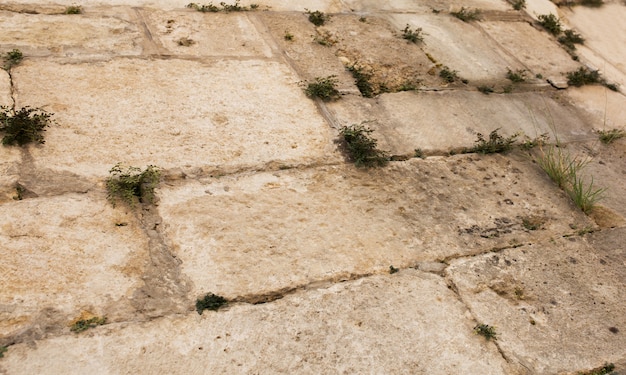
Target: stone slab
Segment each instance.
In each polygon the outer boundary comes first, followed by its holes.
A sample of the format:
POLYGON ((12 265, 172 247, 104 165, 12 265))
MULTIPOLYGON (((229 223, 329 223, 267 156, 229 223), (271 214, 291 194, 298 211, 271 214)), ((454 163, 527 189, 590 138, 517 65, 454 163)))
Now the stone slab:
POLYGON ((129 9, 121 9, 104 16, 100 14, 91 15, 33 14, 0 11, 0 22, 3 26, 3 31, 0 35, 0 46, 8 46, 2 49, 16 48, 22 51, 27 59, 30 56, 47 56, 100 58, 107 57, 113 54, 125 56, 138 55, 142 53, 142 33, 140 27, 134 22, 133 11, 129 9))
POLYGON ((593 135, 593 127, 581 119, 576 109, 567 105, 558 95, 553 98, 549 94, 528 92, 524 93, 485 95, 477 92, 459 91, 440 91, 438 92, 407 92, 382 95, 374 101, 357 100, 347 97, 328 106, 331 112, 341 124, 348 125, 368 121, 368 126, 375 130, 372 136, 380 141, 380 148, 399 155, 413 155, 415 149, 438 153, 473 147, 477 138, 477 132, 487 136, 492 131, 499 128, 500 135, 509 136, 521 132, 532 139, 545 133, 553 140, 556 133, 561 141, 571 141, 585 139, 593 135))
MULTIPOLYGON (((580 68, 580 64, 574 61, 564 49, 545 32, 539 30, 525 22, 499 22, 481 22, 480 26, 511 56, 521 63, 529 72, 528 78, 531 82, 536 74, 541 74, 542 79, 557 82, 566 80, 564 73, 580 68)), ((510 70, 517 70, 511 66, 510 70)))
MULTIPOLYGON (((432 12, 433 9, 440 11, 456 11, 461 8, 459 1, 437 0, 430 0, 417 2, 409 0, 344 0, 343 2, 352 10, 362 12, 389 11, 408 12, 421 11, 432 12)), ((479 0, 462 1, 462 5, 467 8, 487 10, 508 10, 511 8, 503 1, 479 0)))
POLYGON ((171 243, 171 252, 182 261, 181 270, 195 283, 192 293, 199 295, 210 292, 251 301, 262 301, 278 292, 321 281, 336 281, 374 273, 388 272, 390 264, 398 268, 411 267, 422 261, 441 261, 454 256, 468 255, 572 232, 571 226, 592 227, 593 223, 571 205, 566 197, 534 166, 499 156, 483 158, 469 155, 446 159, 436 158, 394 163, 383 170, 361 171, 349 166, 336 166, 227 176, 164 186, 160 190, 160 213, 166 226, 164 232, 171 243), (530 217, 538 217, 542 230, 529 231, 522 223, 530 217))
POLYGON ((143 10, 144 19, 148 22, 151 34, 170 55, 196 56, 263 57, 272 57, 272 52, 270 48, 250 21, 248 16, 250 12, 228 13, 203 13, 192 10, 180 11, 143 10))
POLYGON ((526 0, 525 12, 533 18, 533 19, 538 20, 538 16, 541 15, 553 14, 558 17, 562 17, 558 7, 554 3, 549 0, 526 0))
MULTIPOLYGON (((15 182, 17 179, 18 170, 17 166, 21 160, 21 154, 19 148, 15 147, 7 147, 0 145, 0 202, 7 200, 11 200, 16 195, 15 182)), ((0 106, 10 107, 12 104, 9 75, 4 70, 0 70, 0 106)), ((3 133, 0 133, 0 137, 2 137, 3 133)))
POLYGON ((12 106, 11 93, 11 88, 9 76, 4 70, 0 70, 0 106, 12 106))
POLYGON ((556 238, 550 242, 508 250, 498 253, 453 261, 447 271, 462 298, 479 322, 495 326, 498 334, 498 345, 509 360, 519 363, 533 374, 577 373, 602 366, 606 363, 617 362, 626 356, 626 339, 623 333, 626 322, 626 306, 621 292, 626 286, 626 274, 624 270, 624 229, 609 231, 602 231, 587 237, 556 238))
POLYGON ((140 286, 142 270, 147 259, 147 240, 136 224, 132 216, 120 209, 113 210, 103 196, 70 194, 43 199, 37 198, 6 202, 0 205, 0 237, 2 257, 0 269, 0 338, 6 345, 5 339, 16 340, 16 337, 45 334, 49 324, 56 329, 67 325, 84 311, 99 314, 114 313, 113 304, 124 305, 119 301, 133 296, 132 292, 140 286))
POLYGON ((329 127, 318 113, 313 102, 306 98, 293 72, 278 62, 252 60, 209 62, 161 59, 116 59, 110 62, 63 64, 47 61, 22 63, 15 71, 20 105, 39 106, 55 113, 58 124, 47 131, 45 147, 32 150, 36 163, 55 170, 64 170, 87 176, 104 176, 118 161, 128 165, 143 166, 151 164, 164 168, 178 167, 188 171, 202 168, 258 166, 277 161, 296 163, 304 163, 338 158, 332 154, 333 146, 329 127))
POLYGON ((260 305, 236 304, 222 311, 163 318, 141 324, 126 323, 101 326, 86 334, 58 337, 37 343, 36 349, 23 345, 11 346, 0 364, 0 370, 7 374, 50 372, 68 374, 80 374, 98 369, 99 374, 142 373, 193 374, 208 373, 288 373, 311 374, 355 373, 438 374, 509 374, 510 369, 493 344, 472 333, 474 323, 464 306, 448 288, 441 277, 412 270, 408 270, 393 275, 379 276, 334 285, 329 288, 299 292, 272 303, 260 305))
POLYGON ((626 97, 620 93, 612 91, 602 86, 596 85, 576 87, 570 87, 565 93, 570 103, 583 111, 587 116, 586 121, 596 129, 601 130, 607 130, 615 128, 622 128, 626 127, 626 97))

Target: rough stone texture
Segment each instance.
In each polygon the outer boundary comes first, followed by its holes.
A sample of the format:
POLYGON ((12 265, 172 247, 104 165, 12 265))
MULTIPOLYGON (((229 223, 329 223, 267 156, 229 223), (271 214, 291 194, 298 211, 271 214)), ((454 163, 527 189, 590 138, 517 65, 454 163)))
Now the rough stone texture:
POLYGON ((0 106, 9 106, 12 104, 11 95, 9 75, 4 70, 0 70, 0 106))
MULTIPOLYGON (((440 11, 458 11, 461 6, 460 2, 445 0, 430 0, 417 2, 409 0, 385 0, 381 1, 373 0, 344 0, 343 2, 351 9, 358 11, 373 11, 377 10, 392 11, 421 11, 432 12, 433 9, 440 11)), ((504 1, 476 0, 469 0, 462 3, 466 8, 489 10, 507 10, 511 8, 504 1)))
POLYGON ((515 249, 509 249, 497 254, 487 254, 473 258, 454 260, 446 271, 461 296, 479 322, 497 327, 498 346, 509 359, 520 364, 534 374, 572 373, 580 369, 589 369, 601 366, 605 363, 616 362, 626 355, 626 341, 623 331, 626 324, 626 304, 619 296, 625 285, 626 276, 623 265, 624 251, 621 240, 625 229, 601 232, 590 237, 592 245, 583 237, 558 238, 553 241, 515 249), (559 354, 554 356, 556 347, 559 354))
POLYGON ((255 60, 206 63, 180 60, 142 59, 116 59, 109 62, 65 65, 49 62, 26 62, 15 69, 20 105, 39 106, 56 113, 58 125, 48 129, 46 147, 32 150, 35 162, 49 168, 102 177, 116 162, 141 166, 153 164, 163 168, 181 167, 185 169, 256 166, 272 162, 299 163, 327 160, 329 150, 333 149, 330 131, 297 85, 297 79, 287 67, 279 63, 255 60))
POLYGON ((92 195, 71 195, 42 199, 37 198, 3 203, 0 207, 0 241, 2 245, 2 262, 0 266, 0 338, 2 344, 6 344, 5 339, 24 340, 28 337, 37 338, 51 330, 67 325, 84 311, 102 315, 109 315, 114 320, 125 299, 132 297, 132 293, 141 283, 141 276, 147 255, 147 240, 137 226, 133 217, 122 210, 114 210, 100 197, 92 195))
POLYGON ((211 292, 232 298, 239 297, 255 301, 264 299, 276 293, 320 280, 338 280, 388 271, 390 265, 404 269, 424 260, 433 261, 536 241, 556 233, 571 233, 570 226, 583 227, 592 225, 585 217, 572 211, 566 199, 555 201, 552 196, 559 193, 538 175, 538 170, 500 157, 488 158, 461 156, 450 160, 418 160, 395 164, 381 171, 363 171, 340 167, 327 167, 302 171, 298 170, 223 177, 161 189, 160 213, 167 225, 165 232, 172 242, 174 255, 183 261, 182 268, 195 284, 195 296, 211 292), (529 232, 522 223, 532 217, 538 220, 541 230, 529 232), (567 222, 560 219, 569 216, 567 222))
POLYGON ((325 289, 312 290, 289 296, 272 304, 258 305, 235 305, 217 313, 205 312, 201 317, 195 314, 184 317, 169 317, 138 325, 122 324, 100 327, 88 335, 59 337, 40 343, 37 350, 31 350, 25 345, 15 345, 2 363, 8 373, 38 373, 47 372, 78 374, 97 369, 99 374, 140 373, 195 374, 206 373, 294 373, 317 374, 352 373, 507 374, 509 368, 493 344, 472 333, 473 321, 463 305, 447 287, 441 277, 412 270, 396 274, 337 284, 325 289))

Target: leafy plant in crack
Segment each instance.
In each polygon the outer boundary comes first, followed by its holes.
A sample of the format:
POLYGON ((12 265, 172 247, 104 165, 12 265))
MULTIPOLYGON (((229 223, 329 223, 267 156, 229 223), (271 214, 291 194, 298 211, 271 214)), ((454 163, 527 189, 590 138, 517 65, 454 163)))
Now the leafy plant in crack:
POLYGON ((368 73, 364 72, 363 67, 358 67, 356 64, 349 66, 348 65, 347 70, 351 72, 352 75, 355 80, 355 84, 363 97, 370 98, 374 97, 375 91, 373 86, 371 82, 372 75, 368 73))
POLYGON ((17 65, 22 61, 23 57, 23 53, 18 49, 13 49, 13 50, 6 53, 2 56, 3 60, 4 60, 3 69, 7 71, 8 71, 13 67, 17 65))
POLYGON ((445 82, 449 83, 453 83, 457 81, 460 81, 467 84, 467 80, 462 79, 458 76, 458 72, 455 70, 450 69, 448 66, 443 66, 440 71, 439 73, 439 77, 443 79, 445 82))
POLYGON ((70 330, 76 333, 82 332, 90 328, 94 328, 99 325, 104 325, 108 319, 105 317, 93 317, 89 319, 80 320, 76 321, 70 328, 70 330))
POLYGON ((520 83, 525 81, 526 79, 526 70, 519 70, 513 71, 509 69, 508 69, 506 77, 511 81, 514 83, 520 83))
POLYGON ((234 4, 228 4, 224 2, 220 2, 221 8, 215 5, 211 2, 206 5, 200 5, 196 3, 190 3, 185 6, 188 8, 194 9, 201 12, 211 12, 215 13, 220 12, 243 12, 258 9, 259 5, 257 4, 251 4, 250 7, 242 6, 240 5, 240 1, 236 0, 234 4))
POLYGON ((482 336, 489 340, 494 339, 492 340, 497 340, 497 334, 495 328, 495 327, 485 324, 479 324, 474 327, 474 333, 482 336))
POLYGON ((558 38, 558 41, 567 48, 571 50, 575 50, 576 48, 575 44, 584 44, 584 38, 574 30, 569 29, 564 31, 562 36, 558 38))
POLYGON ((0 106, 0 131, 4 133, 2 140, 3 145, 14 145, 23 146, 33 142, 41 144, 45 143, 44 137, 42 133, 52 122, 51 117, 53 114, 37 108, 24 107, 17 111, 8 107, 0 106))
POLYGON ((524 0, 514 0, 512 5, 514 9, 514 10, 518 10, 518 11, 523 9, 526 8, 526 1, 524 0))
POLYGON ((598 83, 602 83, 602 80, 598 71, 593 71, 589 69, 581 66, 578 70, 566 73, 566 76, 568 80, 568 85, 579 87, 585 85, 598 83))
POLYGON ((7 350, 7 346, 0 346, 0 358, 3 358, 4 357, 4 353, 6 353, 8 349, 7 350))
POLYGON ((82 8, 81 6, 73 5, 71 6, 69 6, 65 9, 64 14, 70 15, 81 14, 82 12, 82 8))
POLYGON ((497 128, 490 133, 488 139, 485 139, 482 133, 477 133, 477 140, 475 141, 476 145, 469 151, 472 152, 484 154, 501 153, 511 150, 519 134, 515 134, 509 137, 504 137, 499 134, 498 131, 501 128, 497 128))
POLYGON ((599 136, 599 140, 604 144, 608 145, 621 138, 622 138, 626 137, 626 131, 622 129, 612 129, 608 130, 602 130, 598 131, 599 136))
POLYGON ((602 0, 582 0, 581 3, 581 5, 589 7, 601 7, 604 3, 604 1, 602 0))
POLYGON ((389 272, 390 274, 394 274, 400 271, 398 270, 400 269, 393 267, 395 266, 391 265, 389 267, 389 272))
POLYGON ((609 375, 614 374, 615 366, 613 363, 605 363, 605 365, 599 368, 598 368, 591 370, 582 372, 578 372, 577 375, 609 375))
POLYGON ((547 132, 534 138, 531 138, 526 135, 524 136, 525 140, 520 143, 520 148, 524 150, 530 150, 538 146, 542 146, 546 144, 549 140, 550 138, 547 132))
POLYGON ((494 92, 494 88, 486 85, 482 85, 477 87, 478 91, 486 95, 490 95, 489 94, 494 92))
POLYGON ((204 310, 216 311, 223 306, 228 302, 224 297, 211 293, 207 293, 202 299, 197 299, 196 304, 196 310, 200 316, 204 310))
POLYGON ((409 24, 407 24, 405 28, 402 31, 402 38, 412 43, 417 44, 423 41, 422 30, 422 28, 416 28, 415 30, 411 30, 409 24))
POLYGON ((294 39, 294 35, 289 32, 290 31, 285 31, 284 38, 284 40, 289 41, 293 41, 294 39))
POLYGON ((181 46, 188 47, 193 45, 194 43, 195 45, 195 41, 187 37, 181 37, 177 42, 178 45, 181 46))
POLYGON ((312 98, 319 98, 324 101, 330 101, 338 99, 340 97, 339 92, 336 88, 338 82, 335 75, 332 75, 324 78, 320 77, 316 77, 314 82, 306 83, 305 91, 306 95, 312 98))
POLYGON ((389 157, 387 153, 377 149, 377 140, 370 136, 373 130, 361 124, 357 125, 345 126, 340 129, 340 143, 342 143, 347 153, 350 160, 358 167, 363 167, 367 168, 379 166, 384 166, 389 162, 389 157))
POLYGON ((308 16, 308 20, 316 26, 321 26, 325 24, 330 18, 330 16, 325 14, 325 13, 318 11, 311 11, 305 8, 305 12, 308 16))
POLYGON ((150 165, 143 171, 137 167, 129 167, 124 170, 119 162, 109 171, 110 175, 106 182, 106 186, 108 193, 108 199, 114 207, 119 200, 133 208, 137 201, 141 203, 153 203, 155 198, 154 190, 158 185, 160 178, 160 172, 157 166, 150 165))
POLYGON ((562 33, 562 26, 558 17, 553 14, 543 15, 538 15, 538 22, 540 26, 541 26, 552 35, 557 36, 562 33))
POLYGON ((467 8, 463 7, 458 11, 456 12, 451 12, 450 14, 464 22, 469 22, 479 20, 480 18, 481 11, 478 9, 471 10, 467 8))

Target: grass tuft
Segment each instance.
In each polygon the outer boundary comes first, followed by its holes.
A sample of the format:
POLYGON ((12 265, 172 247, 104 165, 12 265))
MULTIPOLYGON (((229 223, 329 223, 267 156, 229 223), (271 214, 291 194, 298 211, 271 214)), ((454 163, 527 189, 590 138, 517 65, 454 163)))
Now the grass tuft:
POLYGON ((604 144, 608 145, 619 139, 626 137, 626 131, 622 129, 611 129, 609 130, 602 130, 598 131, 599 136, 599 140, 604 144))

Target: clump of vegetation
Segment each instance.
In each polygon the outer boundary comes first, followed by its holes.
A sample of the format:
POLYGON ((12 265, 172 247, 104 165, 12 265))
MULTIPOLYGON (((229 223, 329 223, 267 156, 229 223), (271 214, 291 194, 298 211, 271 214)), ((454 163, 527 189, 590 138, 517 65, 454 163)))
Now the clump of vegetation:
POLYGON ((82 8, 81 6, 73 5, 74 6, 69 6, 65 9, 64 14, 72 15, 77 14, 81 14, 82 12, 82 8))
POLYGON ((481 13, 479 9, 470 10, 470 9, 463 7, 458 11, 456 12, 451 12, 450 14, 464 22, 469 22, 477 20, 481 19, 480 18, 480 13, 481 13))
POLYGON ((603 82, 598 71, 593 71, 589 69, 581 66, 578 70, 570 72, 566 74, 568 81, 568 85, 579 87, 585 85, 599 83, 603 82))
POLYGON ((368 98, 372 98, 375 94, 373 86, 370 81, 372 77, 372 75, 368 73, 364 72, 363 68, 355 65, 347 66, 348 71, 350 71, 355 80, 355 83, 360 92, 362 96, 368 98))
POLYGON ((562 33, 562 26, 559 18, 552 14, 545 15, 538 15, 539 25, 541 26, 552 35, 557 36, 562 33))
POLYGON ((390 274, 394 274, 400 271, 398 270, 400 269, 393 267, 395 266, 391 265, 389 267, 389 272, 390 274))
POLYGON ((196 310, 200 316, 204 310, 216 311, 223 306, 228 302, 224 297, 211 293, 207 293, 202 299, 197 299, 196 304, 196 310))
POLYGON ((607 363, 603 366, 589 371, 582 372, 578 372, 578 375, 608 375, 612 374, 615 369, 615 365, 611 363, 607 363))
POLYGON ((7 352, 8 349, 7 346, 0 346, 0 358, 3 358, 4 357, 4 353, 7 352))
POLYGON ((525 150, 529 150, 533 148, 538 146, 542 146, 548 142, 550 138, 547 132, 532 139, 529 137, 525 135, 525 140, 520 143, 520 147, 525 150))
POLYGON ((305 14, 309 15, 308 16, 309 21, 315 25, 316 26, 321 26, 325 24, 330 18, 330 16, 325 14, 325 13, 318 11, 311 11, 307 9, 305 9, 305 14))
POLYGON ((154 190, 158 185, 160 178, 160 172, 157 166, 150 165, 143 171, 137 167, 129 167, 124 170, 119 162, 109 171, 110 175, 106 182, 106 186, 108 193, 108 199, 114 207, 119 200, 133 208, 137 201, 141 203, 153 203, 155 198, 154 190))
POLYGON ((14 145, 23 146, 30 143, 37 143, 41 144, 45 143, 43 133, 50 124, 52 114, 37 108, 24 107, 17 111, 8 107, 0 106, 0 132, 4 133, 2 140, 3 145, 14 145))
POLYGON ((508 79, 514 83, 520 83, 525 81, 526 79, 526 70, 521 69, 519 70, 513 71, 509 69, 506 76, 507 78, 508 79))
POLYGON ((598 131, 600 141, 604 144, 610 144, 619 139, 622 138, 626 137, 626 131, 622 129, 611 129, 609 130, 602 130, 598 131))
POLYGON ((333 37, 331 33, 327 31, 320 33, 318 31, 317 35, 314 36, 313 40, 319 44, 325 46, 332 46, 336 44, 337 42, 333 37))
POLYGON ((178 45, 181 46, 188 47, 196 43, 195 42, 195 41, 187 37, 181 37, 177 42, 178 45))
POLYGON ((2 56, 4 63, 2 68, 7 71, 9 71, 12 67, 17 65, 22 61, 23 57, 23 53, 18 49, 12 49, 14 50, 8 52, 2 56))
POLYGON ((478 91, 486 95, 490 95, 489 94, 494 92, 494 88, 486 85, 482 85, 477 87, 478 91))
POLYGON ((332 75, 324 78, 320 77, 316 77, 314 82, 307 83, 305 90, 306 95, 312 98, 319 98, 325 101, 330 101, 338 99, 340 97, 339 92, 336 88, 338 82, 335 75, 332 75))
POLYGON ((604 4, 603 0, 582 0, 581 3, 581 5, 589 7, 600 7, 604 4))
POLYGON ((105 325, 107 318, 105 317, 93 317, 89 319, 82 319, 77 321, 71 326, 70 330, 76 333, 82 332, 90 328, 94 328, 99 325, 105 325))
POLYGON ((240 1, 236 0, 233 5, 227 4, 224 2, 220 2, 221 8, 215 5, 211 2, 206 5, 202 5, 195 3, 190 3, 185 6, 188 8, 194 9, 201 12, 211 12, 215 13, 220 12, 240 12, 258 9, 259 5, 257 4, 252 4, 248 7, 239 5, 240 1))
POLYGON ((410 42, 417 44, 423 41, 422 30, 422 28, 416 28, 415 30, 411 30, 409 24, 407 24, 405 28, 402 31, 402 38, 410 42))
POLYGON ((485 139, 484 135, 480 133, 477 134, 477 138, 475 146, 469 151, 472 152, 484 154, 501 153, 511 150, 519 134, 515 134, 509 137, 504 137, 499 134, 498 131, 501 128, 497 128, 490 133, 488 139, 485 139))
POLYGON ((357 167, 363 167, 367 168, 379 166, 384 166, 389 162, 389 157, 386 152, 377 149, 377 140, 370 136, 373 130, 362 125, 357 125, 345 126, 340 129, 340 141, 343 145, 351 161, 353 161, 357 167))
POLYGON ((497 340, 497 334, 495 328, 495 327, 485 324, 479 324, 474 327, 474 333, 482 336, 489 340, 494 339, 492 340, 497 340))
POLYGON ((514 10, 518 10, 518 11, 523 9, 526 8, 526 1, 524 0, 514 0, 512 5, 514 9, 514 10))
POLYGON ((23 200, 24 196, 24 193, 27 191, 18 183, 16 183, 15 187, 16 191, 16 195, 11 198, 14 200, 23 200))
POLYGON ((584 38, 579 34, 573 30, 565 30, 562 36, 558 38, 559 43, 563 44, 567 48, 571 50, 575 50, 576 48, 575 44, 584 44, 584 38))
POLYGON ((456 81, 464 81, 458 76, 458 72, 455 70, 450 69, 448 66, 443 66, 439 73, 439 77, 443 79, 445 82, 449 83, 453 83, 456 81))
POLYGON ((284 39, 287 41, 293 41, 294 37, 294 35, 287 31, 285 31, 284 39))
POLYGON ((585 213, 589 213, 598 201, 602 199, 605 188, 596 188, 592 179, 588 184, 584 182, 581 176, 583 170, 590 160, 577 157, 572 157, 567 151, 555 146, 551 146, 546 151, 542 150, 541 155, 535 158, 538 164, 558 186, 566 192, 577 206, 585 213))

